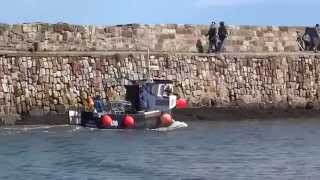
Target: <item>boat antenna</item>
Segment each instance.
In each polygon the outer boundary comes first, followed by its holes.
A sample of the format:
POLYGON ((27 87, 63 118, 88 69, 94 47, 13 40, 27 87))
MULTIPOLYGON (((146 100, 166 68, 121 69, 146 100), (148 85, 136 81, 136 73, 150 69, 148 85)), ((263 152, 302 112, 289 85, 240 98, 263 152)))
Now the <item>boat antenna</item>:
POLYGON ((147 73, 147 83, 152 83, 153 81, 152 77, 151 76, 151 72, 150 65, 151 67, 150 62, 150 50, 148 47, 147 52, 147 69, 148 67, 147 71, 148 75, 147 73))

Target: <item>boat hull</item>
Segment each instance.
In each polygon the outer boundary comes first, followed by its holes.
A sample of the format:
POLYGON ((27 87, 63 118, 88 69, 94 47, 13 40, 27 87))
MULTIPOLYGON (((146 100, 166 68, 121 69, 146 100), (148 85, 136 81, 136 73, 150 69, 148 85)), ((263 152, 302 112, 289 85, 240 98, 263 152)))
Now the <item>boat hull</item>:
POLYGON ((134 126, 130 128, 139 129, 152 129, 159 128, 160 126, 160 118, 162 114, 162 113, 158 111, 153 111, 155 112, 148 112, 133 114, 112 114, 100 113, 100 114, 89 112, 81 112, 81 125, 85 127, 104 129, 122 129, 126 128, 123 123, 123 120, 125 116, 131 116, 134 120, 134 126), (103 127, 101 124, 101 117, 104 115, 108 115, 112 120, 111 126, 109 127, 103 127))

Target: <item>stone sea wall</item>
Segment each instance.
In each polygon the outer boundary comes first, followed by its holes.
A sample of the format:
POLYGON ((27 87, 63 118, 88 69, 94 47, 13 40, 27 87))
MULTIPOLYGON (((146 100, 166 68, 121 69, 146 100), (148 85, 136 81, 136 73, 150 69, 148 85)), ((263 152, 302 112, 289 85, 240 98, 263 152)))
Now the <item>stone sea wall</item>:
MULTIPOLYGON (((175 85, 174 93, 186 98, 191 106, 239 107, 266 108, 272 107, 281 108, 318 108, 320 88, 320 56, 316 54, 302 53, 233 53, 209 55, 186 53, 151 53, 152 74, 154 78, 162 78, 173 80, 175 85)), ((124 97, 125 93, 124 85, 128 84, 130 80, 140 80, 146 78, 147 69, 146 60, 147 54, 143 52, 111 53, 100 53, 94 52, 82 53, 78 52, 42 53, 14 52, 1 52, 0 57, 0 116, 15 114, 31 114, 33 109, 39 109, 44 112, 64 112, 71 107, 81 107, 83 98, 89 95, 101 95, 103 99, 108 96, 115 99, 124 97)))
MULTIPOLYGON (((55 24, 36 23, 34 24, 20 24, 14 25, 0 24, 0 50, 43 51, 111 51, 116 50, 129 51, 145 51, 148 47, 153 51, 180 52, 197 52, 197 42, 200 42, 206 52, 208 45, 206 34, 208 30, 208 26, 194 25, 178 25, 174 24, 154 25, 144 25, 136 24, 113 26, 88 26, 72 25, 63 23, 55 24)), ((229 35, 225 45, 225 51, 230 52, 287 52, 298 51, 299 48, 296 42, 297 36, 296 31, 304 32, 304 27, 283 27, 267 26, 263 27, 253 26, 228 26, 229 35)))

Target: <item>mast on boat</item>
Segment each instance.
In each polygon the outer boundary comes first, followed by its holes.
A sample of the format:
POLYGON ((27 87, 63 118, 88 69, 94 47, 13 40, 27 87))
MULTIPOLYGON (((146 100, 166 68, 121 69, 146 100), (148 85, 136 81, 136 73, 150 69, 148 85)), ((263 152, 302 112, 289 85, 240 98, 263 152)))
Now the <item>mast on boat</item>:
POLYGON ((153 83, 153 79, 151 74, 151 70, 150 55, 150 50, 148 47, 147 52, 147 83, 153 83))

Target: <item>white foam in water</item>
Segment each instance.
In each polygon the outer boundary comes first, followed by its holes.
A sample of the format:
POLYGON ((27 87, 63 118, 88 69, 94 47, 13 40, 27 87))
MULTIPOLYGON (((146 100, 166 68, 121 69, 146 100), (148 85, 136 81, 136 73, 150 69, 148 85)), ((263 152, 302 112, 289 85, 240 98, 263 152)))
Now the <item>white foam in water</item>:
POLYGON ((45 133, 49 133, 51 128, 66 127, 70 126, 68 125, 34 125, 21 125, 23 126, 6 127, 2 127, 0 130, 4 130, 0 135, 11 135, 23 133, 27 132, 34 131, 45 133))
POLYGON ((76 126, 74 129, 74 131, 80 130, 82 127, 80 126, 76 126))
POLYGON ((164 127, 158 128, 153 130, 158 131, 170 131, 182 128, 184 128, 188 127, 188 124, 184 123, 186 122, 177 121, 173 121, 173 122, 170 126, 166 127, 164 127))
POLYGON ((22 131, 37 130, 48 129, 60 127, 67 127, 70 125, 55 125, 45 126, 33 125, 29 125, 27 126, 23 126, 9 127, 5 127, 2 129, 7 130, 24 130, 22 131))

